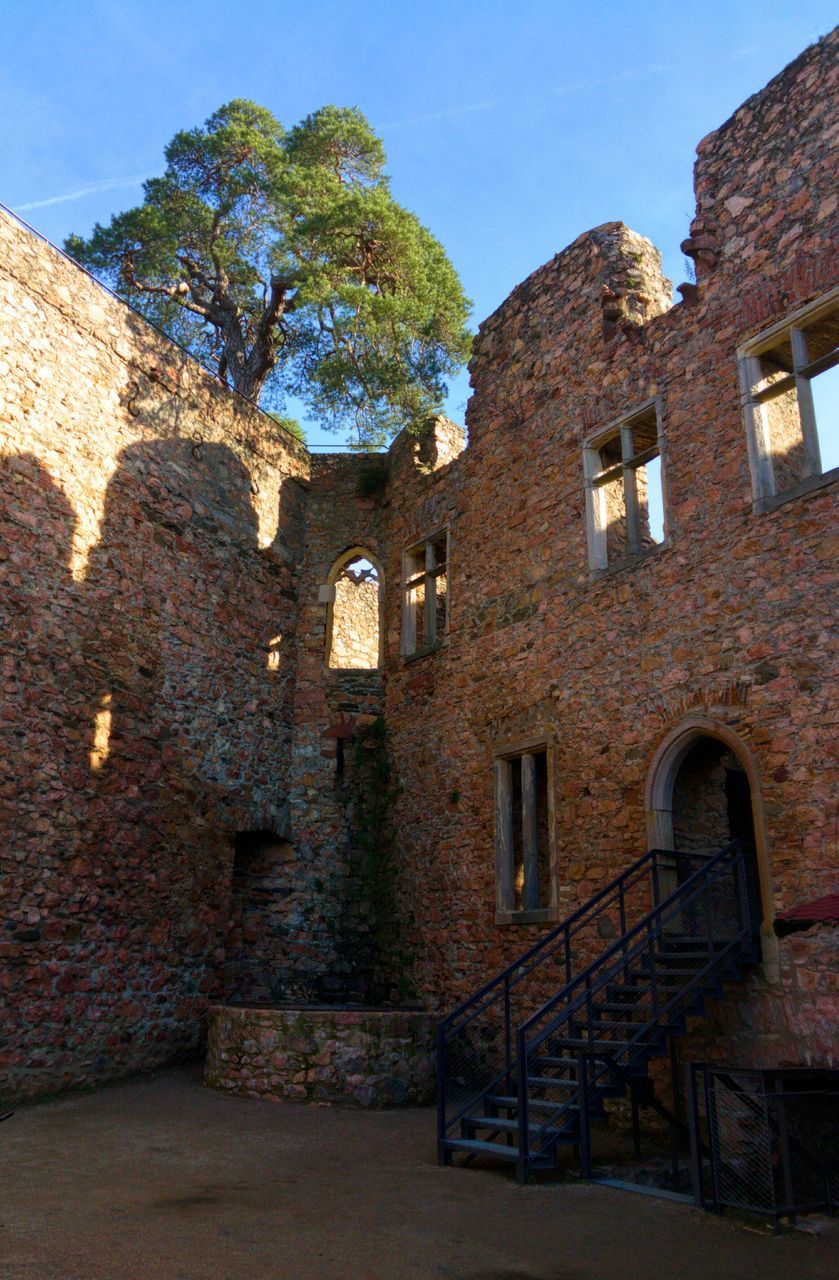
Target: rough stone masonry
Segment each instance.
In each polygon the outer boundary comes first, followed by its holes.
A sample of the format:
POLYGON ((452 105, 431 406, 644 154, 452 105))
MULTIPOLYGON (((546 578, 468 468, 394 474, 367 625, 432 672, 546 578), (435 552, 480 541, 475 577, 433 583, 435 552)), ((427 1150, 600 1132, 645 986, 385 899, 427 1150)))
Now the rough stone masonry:
POLYGON ((837 163, 837 31, 809 49, 698 146, 695 219, 684 247, 696 268, 675 306, 654 246, 616 221, 587 232, 527 279, 481 327, 474 348, 467 434, 445 420, 397 439, 386 458, 311 457, 69 261, 6 216, 0 217, 0 622, 4 631, 0 752, 0 1094, 11 1097, 100 1080, 155 1065, 202 1044, 209 1005, 234 992, 241 1000, 364 1000, 363 920, 346 918, 351 812, 345 789, 353 741, 383 712, 400 792, 393 805, 399 910, 415 996, 431 1013, 449 1007, 651 845, 684 828, 679 797, 698 778, 689 804, 731 826, 735 788, 747 795, 762 923, 763 965, 714 1009, 685 1051, 753 1064, 837 1063, 837 932, 827 926, 776 940, 775 914, 834 888, 837 874, 835 547, 838 470, 813 464, 808 393, 835 347, 839 294, 837 163), (497 754, 536 742, 543 766, 545 874, 537 910, 499 909, 493 779, 497 754), (358 548, 378 570, 383 602, 379 669, 328 667, 336 565, 358 548), (403 585, 406 567, 447 548, 432 644, 411 649, 411 629, 426 597, 403 585), (772 404, 786 403, 785 431, 800 420, 802 472, 792 476, 773 433, 772 404), (654 476, 660 475, 662 530, 654 532, 654 476), (794 329, 810 346, 807 366, 796 357, 794 329))

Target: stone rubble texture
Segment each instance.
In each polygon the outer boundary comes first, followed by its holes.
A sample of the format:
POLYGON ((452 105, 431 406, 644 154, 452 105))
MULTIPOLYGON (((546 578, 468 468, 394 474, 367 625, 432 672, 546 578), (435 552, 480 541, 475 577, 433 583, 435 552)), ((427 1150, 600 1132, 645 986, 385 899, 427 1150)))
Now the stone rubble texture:
POLYGON ((379 584, 368 580, 355 581, 347 576, 340 576, 335 584, 330 649, 327 662, 330 668, 344 670, 368 670, 379 666, 379 584))
MULTIPOLYGON (((384 459, 309 455, 67 260, 4 214, 0 218, 0 561, 2 622, 0 1096, 13 1097, 108 1079, 200 1047, 210 1007, 232 994, 242 1001, 363 1001, 366 981, 353 938, 365 922, 343 920, 350 816, 339 776, 358 728, 384 713, 397 779, 398 889, 416 996, 430 1013, 445 1010, 537 938, 545 925, 496 925, 491 753, 498 744, 544 735, 552 756, 556 912, 571 911, 649 846, 647 785, 657 751, 679 727, 700 723, 735 735, 759 784, 756 804, 765 832, 764 898, 776 912, 835 889, 839 824, 836 751, 836 478, 763 513, 754 510, 735 354, 740 343, 839 284, 837 33, 810 48, 699 145, 695 174, 697 210, 685 248, 697 270, 675 307, 654 246, 618 222, 587 232, 524 281, 480 328, 474 348, 467 432, 440 418, 421 437, 402 433, 384 459), (655 395, 661 410, 667 541, 629 564, 591 576, 586 545, 582 442, 655 395), (341 555, 359 546, 384 570, 384 666, 377 671, 327 669, 325 584, 341 555), (450 537, 448 626, 436 650, 407 660, 400 654, 402 552, 447 527, 450 537), (275 861, 260 868, 258 910, 231 920, 235 833, 271 831, 275 861)), ((681 1053, 754 1065, 839 1064, 836 931, 826 926, 774 942, 769 911, 762 964, 695 1028, 681 1053)), ((255 1065, 241 1044, 241 1072, 255 1065)))
POLYGON ((205 1083, 229 1093, 275 1101, 342 1103, 362 1107, 419 1106, 434 1101, 434 1069, 435 1019, 428 1013, 408 1010, 336 1009, 266 1009, 217 1006, 210 1009, 205 1083))

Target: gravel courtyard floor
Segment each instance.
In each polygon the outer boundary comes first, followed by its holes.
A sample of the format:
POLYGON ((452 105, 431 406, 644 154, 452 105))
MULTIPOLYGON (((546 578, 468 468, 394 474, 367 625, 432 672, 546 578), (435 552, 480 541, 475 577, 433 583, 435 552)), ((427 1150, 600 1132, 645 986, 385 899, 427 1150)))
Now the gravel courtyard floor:
POLYGON ((428 1109, 373 1113, 226 1098, 203 1088, 195 1069, 179 1069, 98 1092, 22 1109, 0 1128, 0 1275, 5 1280, 307 1280, 311 1277, 350 1280, 612 1280, 834 1280, 839 1273, 839 1233, 766 1235, 681 1205, 588 1184, 518 1187, 509 1175, 471 1169, 440 1169, 434 1161, 434 1116, 428 1109))

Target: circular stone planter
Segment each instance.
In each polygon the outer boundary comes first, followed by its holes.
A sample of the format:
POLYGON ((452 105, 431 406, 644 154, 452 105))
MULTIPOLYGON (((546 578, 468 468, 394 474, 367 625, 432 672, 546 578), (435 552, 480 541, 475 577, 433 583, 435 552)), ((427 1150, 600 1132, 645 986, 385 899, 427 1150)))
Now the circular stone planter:
POLYGON ((205 1084, 226 1092, 265 1099, 340 1103, 363 1107, 385 1107, 427 1104, 434 1099, 435 1017, 421 1010, 334 1007, 216 1006, 210 1008, 205 1084))

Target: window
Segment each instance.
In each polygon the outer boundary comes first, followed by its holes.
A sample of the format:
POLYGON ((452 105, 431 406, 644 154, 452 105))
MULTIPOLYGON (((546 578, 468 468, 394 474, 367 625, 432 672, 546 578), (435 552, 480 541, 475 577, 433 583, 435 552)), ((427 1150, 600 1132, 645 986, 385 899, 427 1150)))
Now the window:
POLYGON ((495 764, 496 920, 500 923, 533 923, 549 919, 553 908, 552 873, 553 822, 549 765, 547 744, 542 740, 502 749, 496 752, 495 764))
POLYGON ((821 301, 763 333, 740 349, 740 373, 747 427, 750 462, 756 501, 762 505, 776 496, 787 498, 819 483, 819 478, 839 468, 839 291, 835 291, 829 301, 821 301))
POLYGON ((624 563, 647 552, 663 542, 665 537, 665 520, 659 422, 656 402, 652 401, 612 425, 608 430, 587 444, 584 451, 590 569, 599 570, 624 563))
POLYGON ((360 546, 343 554, 333 567, 327 584, 320 592, 320 599, 327 603, 326 637, 326 665, 332 669, 369 671, 381 666, 381 626, 382 586, 380 570, 367 551, 360 546))
POLYGON ((445 635, 448 621, 449 545, 448 531, 443 531, 412 546, 403 556, 403 655, 407 657, 427 652, 440 645, 445 635))

